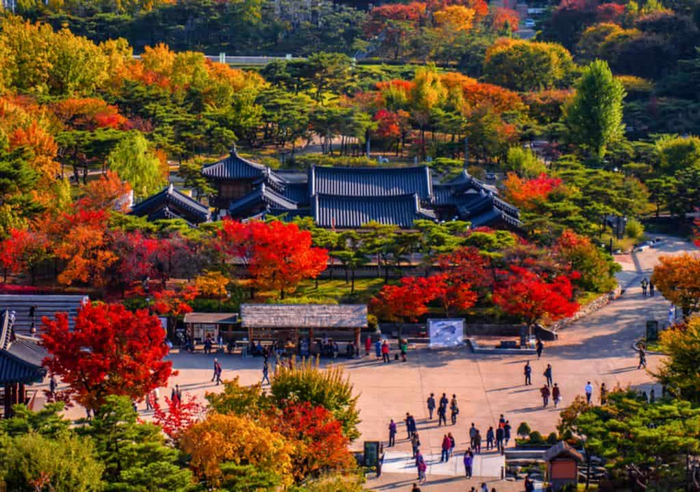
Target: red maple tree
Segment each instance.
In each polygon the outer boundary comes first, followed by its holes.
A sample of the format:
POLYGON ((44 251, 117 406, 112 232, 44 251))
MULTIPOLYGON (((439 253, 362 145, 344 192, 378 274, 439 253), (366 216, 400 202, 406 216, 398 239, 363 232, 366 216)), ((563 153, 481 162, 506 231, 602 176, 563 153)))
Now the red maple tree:
POLYGON ((48 258, 50 247, 47 237, 42 233, 18 229, 11 229, 9 237, 0 243, 0 263, 3 269, 4 282, 6 282, 8 273, 13 273, 29 272, 31 279, 31 284, 34 286, 37 267, 41 263, 48 258))
POLYGON ((315 278, 327 268, 328 253, 325 249, 313 247, 310 232, 300 230, 296 224, 288 224, 278 221, 267 223, 259 221, 242 222, 231 220, 225 220, 219 233, 220 249, 235 260, 246 263, 254 288, 279 291, 282 300, 287 292, 293 292, 298 284, 304 279, 315 278))
POLYGON ((415 321, 420 317, 428 312, 427 304, 435 300, 440 293, 440 287, 432 277, 405 277, 400 280, 400 285, 385 285, 381 290, 370 302, 369 307, 372 313, 383 319, 394 322, 415 321))
POLYGON ((119 304, 86 304, 78 310, 73 329, 69 328, 68 314, 56 313, 55 319, 43 318, 42 343, 51 356, 43 360, 51 375, 56 375, 69 385, 69 392, 76 401, 85 407, 93 410, 99 407, 108 395, 125 395, 134 400, 140 400, 156 388, 166 386, 172 372, 172 362, 163 360, 169 350, 165 342, 165 333, 158 318, 149 314, 145 309, 131 312, 119 304))
POLYGON ((550 279, 545 274, 539 275, 525 268, 513 265, 508 270, 499 272, 500 279, 493 293, 493 302, 507 313, 522 319, 530 326, 545 319, 553 321, 571 316, 576 313, 579 307, 578 303, 574 301, 574 290, 570 280, 577 277, 577 273, 556 276, 550 279))
POLYGON ((481 290, 490 288, 493 283, 493 277, 490 272, 491 268, 491 263, 489 258, 481 254, 477 248, 473 247, 461 247, 450 253, 441 255, 437 258, 437 262, 440 268, 449 278, 450 283, 459 284, 467 284, 471 287, 481 290))
POLYGON ((277 414, 272 425, 272 429, 278 432, 294 443, 294 451, 292 455, 293 466, 295 477, 300 480, 312 474, 327 470, 341 470, 353 468, 353 458, 348 450, 349 440, 343 434, 341 423, 336 419, 330 411, 320 406, 313 407, 307 402, 290 404, 284 410, 277 414))
POLYGON ((197 422, 201 417, 204 411, 204 407, 197 400, 196 395, 187 395, 183 401, 175 400, 165 397, 166 410, 157 402, 153 402, 154 414, 153 413, 154 422, 161 427, 166 434, 172 439, 176 439, 181 432, 187 429, 197 422))
POLYGON ((477 300, 477 294, 471 290, 471 284, 459 281, 457 277, 452 277, 448 274, 444 273, 429 278, 434 282, 436 292, 436 298, 440 303, 443 309, 445 316, 450 317, 455 311, 463 312, 474 306, 477 300))

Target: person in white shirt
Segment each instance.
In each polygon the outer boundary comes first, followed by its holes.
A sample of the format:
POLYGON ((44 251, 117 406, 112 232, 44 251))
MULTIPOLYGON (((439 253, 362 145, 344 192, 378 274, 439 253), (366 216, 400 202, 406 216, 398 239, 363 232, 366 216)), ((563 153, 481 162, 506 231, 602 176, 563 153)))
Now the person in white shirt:
POLYGON ((592 386, 590 381, 588 381, 585 387, 585 392, 588 405, 589 403, 590 405, 591 401, 593 390, 593 386, 592 386))

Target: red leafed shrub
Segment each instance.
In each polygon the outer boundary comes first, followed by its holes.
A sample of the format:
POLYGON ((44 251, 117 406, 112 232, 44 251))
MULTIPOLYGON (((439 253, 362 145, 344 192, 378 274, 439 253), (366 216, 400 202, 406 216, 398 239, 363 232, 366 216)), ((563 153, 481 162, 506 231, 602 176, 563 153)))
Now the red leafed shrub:
POLYGON ((154 414, 153 413, 154 422, 161 427, 166 434, 171 438, 176 439, 182 431, 186 430, 201 419, 204 411, 204 406, 198 402, 195 395, 187 395, 183 401, 173 400, 167 397, 164 398, 166 409, 160 406, 157 402, 153 402, 154 414))

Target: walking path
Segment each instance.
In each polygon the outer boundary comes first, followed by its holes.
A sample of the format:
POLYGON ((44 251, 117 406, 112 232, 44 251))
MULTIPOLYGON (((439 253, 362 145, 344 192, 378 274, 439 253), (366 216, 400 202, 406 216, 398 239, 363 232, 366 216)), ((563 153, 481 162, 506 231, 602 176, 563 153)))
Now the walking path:
MULTIPOLYGON (((587 380, 594 385, 596 399, 602 382, 610 388, 620 385, 649 391, 654 383, 648 371, 637 369, 638 358, 632 347, 633 342, 643 336, 647 319, 666 320, 669 303, 659 295, 652 298, 642 296, 638 281, 645 276, 649 277, 659 255, 695 249, 690 243, 670 238, 657 247, 638 253, 635 260, 630 254, 617 257, 624 270, 618 274, 619 282, 627 289, 623 297, 561 331, 559 340, 547 344, 542 357, 473 354, 466 349, 439 350, 421 349, 409 351, 409 362, 383 364, 372 356, 344 363, 348 375, 360 394, 358 405, 362 422, 359 427, 363 436, 354 444, 359 448, 364 440, 387 440, 389 419, 393 419, 400 424, 396 446, 388 450, 383 477, 369 481, 367 486, 375 490, 409 490, 414 480, 410 446, 402 423, 407 411, 414 415, 422 443, 421 449, 429 462, 428 483, 420 486, 423 491, 466 490, 485 481, 500 492, 521 491, 522 485, 499 481, 503 457, 495 453, 477 456, 474 473, 481 478, 463 479, 462 456, 469 444, 468 428, 473 421, 484 437, 489 426, 496 426, 501 413, 511 422, 513 439, 520 422, 526 422, 545 436, 556 429, 560 409, 571 402, 576 395, 583 395, 587 380), (460 411, 458 424, 439 427, 436 420, 429 420, 425 402, 431 391, 438 399, 444 393, 457 395, 460 411), (548 362, 553 368, 553 379, 561 388, 563 400, 560 408, 542 407, 539 389, 544 382, 543 372, 548 362), (451 431, 457 442, 454 458, 447 464, 439 464, 442 437, 451 431), (528 359, 532 366, 532 386, 523 385, 523 367, 528 359)), ((202 400, 206 392, 218 392, 224 388, 211 382, 214 355, 172 353, 171 358, 179 374, 171 379, 171 385, 179 384, 184 393, 194 394, 202 400)), ((218 355, 225 379, 239 378, 242 385, 260 382, 262 362, 259 358, 242 359, 238 356, 218 355)), ((660 356, 650 354, 648 358, 649 370, 657 366, 660 356)), ((82 417, 80 409, 71 409, 70 417, 82 417)), ((171 394, 169 388, 160 395, 171 394)), ((142 411, 144 418, 150 414, 142 411)))

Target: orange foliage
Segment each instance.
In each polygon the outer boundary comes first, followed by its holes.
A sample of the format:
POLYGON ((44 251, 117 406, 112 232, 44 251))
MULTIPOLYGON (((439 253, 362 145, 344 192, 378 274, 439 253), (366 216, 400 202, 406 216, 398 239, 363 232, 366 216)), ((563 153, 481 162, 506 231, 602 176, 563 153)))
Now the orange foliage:
POLYGON ((514 92, 496 85, 484 83, 477 83, 464 86, 463 90, 464 94, 464 98, 469 110, 488 108, 498 113, 521 110, 524 106, 522 100, 518 94, 514 92))
POLYGON ((532 210, 536 205, 538 201, 546 200, 548 196, 551 192, 562 184, 561 179, 556 178, 552 178, 543 173, 536 178, 530 179, 522 179, 514 173, 509 173, 503 183, 506 189, 506 197, 512 204, 524 210, 532 210))
POLYGON ((675 255, 661 256, 658 263, 654 268, 652 280, 664 297, 682 309, 684 317, 687 318, 700 310, 700 256, 696 254, 684 253, 675 255))
POLYGON ((58 147, 52 135, 50 134, 35 121, 33 121, 26 127, 17 128, 9 135, 10 147, 11 149, 23 147, 31 152, 31 158, 30 162, 34 170, 38 172, 44 185, 55 180, 60 172, 60 165, 55 159, 58 151, 58 147))
POLYGON ((473 78, 469 77, 458 72, 447 72, 440 75, 440 80, 442 84, 446 89, 451 90, 457 88, 462 89, 468 86, 472 85, 477 84, 477 80, 473 78))
POLYGON ((77 129, 90 131, 100 128, 127 129, 128 125, 128 121, 124 116, 120 115, 117 106, 108 105, 103 99, 90 98, 70 98, 51 105, 54 113, 63 123, 77 129))
POLYGON ((517 30, 519 25, 520 19, 518 12, 512 9, 499 7, 493 11, 491 23, 493 28, 499 31, 505 29, 506 25, 513 31, 517 30))
POLYGON ((98 179, 88 183, 84 190, 86 194, 79 200, 79 206, 84 209, 89 210, 115 210, 125 212, 128 204, 126 198, 131 190, 129 184, 122 181, 116 173, 108 171, 98 179))

